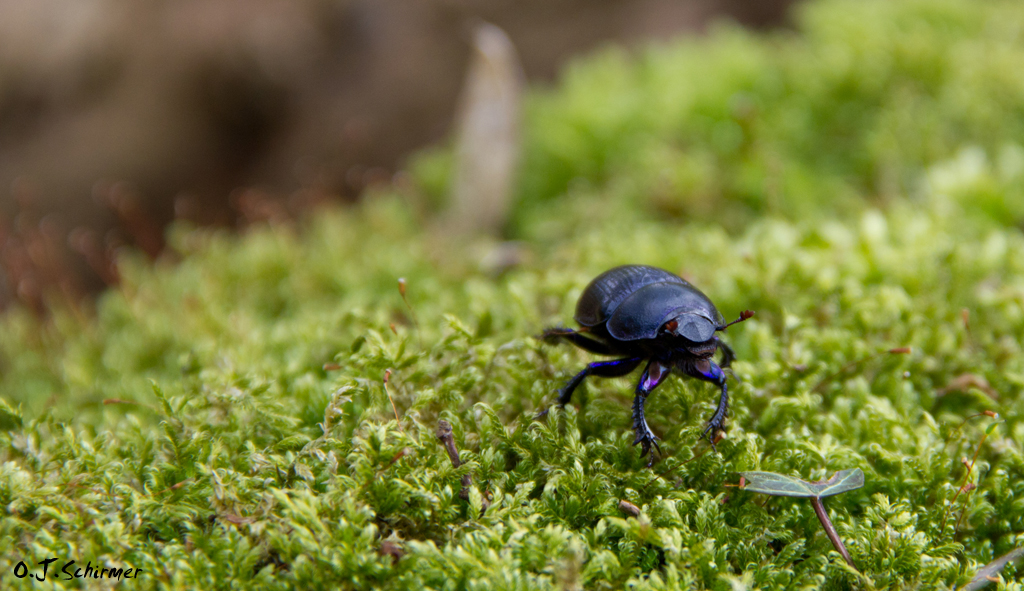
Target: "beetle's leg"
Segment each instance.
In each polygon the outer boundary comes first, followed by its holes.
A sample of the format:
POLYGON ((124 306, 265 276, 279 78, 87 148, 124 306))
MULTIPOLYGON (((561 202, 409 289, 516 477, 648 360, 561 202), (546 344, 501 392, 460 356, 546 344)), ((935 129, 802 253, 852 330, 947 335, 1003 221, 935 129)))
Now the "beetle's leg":
POLYGON ((573 377, 559 392, 558 404, 563 406, 569 402, 574 391, 586 377, 592 375, 602 377, 620 377, 628 374, 634 370, 643 359, 639 357, 626 358, 610 361, 590 363, 580 372, 573 377))
MULTIPOLYGON (((636 388, 636 392, 633 404, 633 428, 636 434, 633 445, 642 444, 641 458, 650 452, 651 443, 657 448, 660 455, 661 451, 657 443, 657 437, 650 429, 645 419, 644 406, 646 398, 667 376, 670 371, 670 367, 656 360, 650 360, 636 388)), ((653 455, 651 460, 653 464, 653 455)))
POLYGON ((734 350, 726 343, 716 337, 718 342, 718 346, 722 351, 722 359, 719 366, 723 369, 730 367, 736 357, 734 350))
MULTIPOLYGON (((610 361, 590 363, 581 371, 574 376, 559 392, 558 405, 563 406, 569 402, 574 391, 588 375, 603 377, 621 377, 633 371, 643 359, 642 357, 618 359, 610 361)), ((548 413, 548 409, 543 409, 535 418, 540 419, 548 413)))
POLYGON ((721 393, 717 407, 702 435, 708 438, 714 449, 714 440, 718 433, 722 431, 728 408, 728 395, 725 375, 721 368, 712 360, 708 358, 701 358, 685 364, 681 367, 687 375, 705 381, 710 382, 720 387, 721 393))
POLYGON ((584 350, 601 355, 613 355, 614 353, 608 345, 604 343, 591 338, 585 337, 579 332, 568 328, 549 328, 544 331, 542 338, 549 342, 558 340, 560 338, 565 340, 584 350))

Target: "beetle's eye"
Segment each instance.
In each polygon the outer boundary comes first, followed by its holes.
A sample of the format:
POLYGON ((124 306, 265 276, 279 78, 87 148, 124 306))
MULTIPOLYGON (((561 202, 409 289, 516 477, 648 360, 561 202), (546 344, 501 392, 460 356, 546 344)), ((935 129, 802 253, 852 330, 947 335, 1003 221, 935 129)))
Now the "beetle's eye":
POLYGON ((675 320, 671 320, 665 324, 663 328, 666 332, 670 332, 674 333, 678 327, 678 322, 675 320))

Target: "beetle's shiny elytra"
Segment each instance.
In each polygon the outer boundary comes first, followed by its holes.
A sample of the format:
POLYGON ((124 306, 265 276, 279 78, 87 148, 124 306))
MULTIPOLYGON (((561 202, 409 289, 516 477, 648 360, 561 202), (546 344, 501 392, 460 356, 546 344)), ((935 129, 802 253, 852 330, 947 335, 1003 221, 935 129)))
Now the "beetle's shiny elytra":
POLYGON ((708 297, 695 287, 678 276, 659 268, 640 265, 625 265, 608 270, 589 283, 578 301, 574 318, 582 328, 578 331, 565 328, 550 328, 543 334, 547 340, 564 339, 592 353, 621 357, 615 360, 590 363, 561 389, 558 402, 561 406, 568 403, 573 392, 587 376, 616 377, 628 374, 646 360, 647 364, 637 387, 633 405, 633 426, 636 436, 634 444, 642 444, 642 456, 648 454, 652 444, 657 447, 657 438, 647 425, 644 414, 644 403, 647 396, 672 370, 719 386, 721 393, 718 405, 704 432, 712 442, 722 429, 729 405, 725 375, 721 368, 728 367, 734 358, 733 351, 714 334, 751 316, 752 312, 744 310, 739 319, 728 324, 708 297), (720 347, 723 352, 721 367, 711 359, 720 347))

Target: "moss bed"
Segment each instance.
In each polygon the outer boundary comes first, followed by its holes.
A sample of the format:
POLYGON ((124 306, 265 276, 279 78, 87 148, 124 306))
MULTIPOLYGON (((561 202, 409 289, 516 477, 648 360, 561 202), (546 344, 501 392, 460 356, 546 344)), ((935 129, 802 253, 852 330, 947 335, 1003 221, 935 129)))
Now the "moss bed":
MULTIPOLYGON (((242 235, 178 225, 169 232, 170 253, 155 265, 129 253, 119 263, 124 282, 86 314, 58 306, 45 322, 12 310, 0 322, 0 588, 95 588, 100 582, 53 573, 66 562, 143 570, 122 589, 941 589, 966 584, 983 565, 1024 544, 1024 73, 1024 7, 1008 2, 814 2, 800 8, 795 31, 763 35, 723 26, 705 37, 631 54, 611 49, 571 66, 558 87, 529 97, 520 192, 504 244, 487 239, 453 240, 427 229, 444 193, 451 152, 424 153, 410 165, 415 183, 373 192, 355 207, 318 210, 298 223, 250 228, 242 235), (728 434, 713 453, 699 436, 718 396, 712 386, 670 377, 648 400, 648 419, 665 452, 650 470, 630 443, 631 378, 588 381, 566 410, 531 419, 591 356, 534 338, 547 326, 569 324, 580 290, 599 272, 622 263, 647 263, 680 272, 707 293, 729 319, 750 308, 757 316, 726 332, 736 353, 728 434), (848 467, 864 470, 865 487, 826 500, 830 515, 860 572, 834 551, 809 502, 740 491, 738 471, 765 470, 817 481, 848 467), (450 422, 463 464, 455 468, 435 434, 440 420, 450 422), (40 561, 55 557, 45 583, 16 576, 18 563, 41 575, 40 561), (619 509, 623 500, 642 510, 635 518, 619 509)), ((1023 572, 1010 563, 994 586, 1020 590, 1023 572)))

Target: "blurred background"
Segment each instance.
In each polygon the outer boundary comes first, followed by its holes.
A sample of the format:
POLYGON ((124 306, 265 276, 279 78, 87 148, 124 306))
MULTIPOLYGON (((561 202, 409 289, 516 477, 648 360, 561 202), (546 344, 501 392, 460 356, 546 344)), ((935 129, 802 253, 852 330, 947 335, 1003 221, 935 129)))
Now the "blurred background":
MULTIPOLYGON (((413 150, 455 140, 463 152, 480 153, 480 141, 494 147, 495 161, 473 163, 457 171, 453 199, 484 177, 506 184, 516 159, 517 112, 522 80, 540 86, 555 80, 567 58, 611 43, 633 48, 684 34, 699 35, 714 21, 726 19, 754 28, 785 27, 791 0, 248 0, 218 0, 128 3, 111 0, 0 0, 0 257, 4 270, 0 286, 0 308, 17 300, 42 313, 46 293, 55 290, 74 300, 118 281, 114 253, 128 244, 156 259, 163 251, 163 229, 172 219, 234 227, 258 219, 295 215, 322 201, 354 200, 368 185, 392 183, 413 150)), ((500 210, 474 214, 462 222, 500 229, 503 216, 500 210)))

